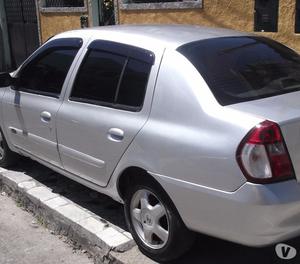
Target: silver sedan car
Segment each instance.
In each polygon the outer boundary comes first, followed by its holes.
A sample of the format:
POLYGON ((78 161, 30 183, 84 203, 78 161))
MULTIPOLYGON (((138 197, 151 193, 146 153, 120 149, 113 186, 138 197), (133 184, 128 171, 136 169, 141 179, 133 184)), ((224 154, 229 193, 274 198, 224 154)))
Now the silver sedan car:
POLYGON ((193 244, 194 231, 250 246, 264 246, 298 236, 300 231, 300 57, 296 52, 279 43, 264 37, 228 30, 189 26, 137 26, 115 26, 73 31, 60 34, 51 39, 35 52, 14 72, 0 74, 0 123, 1 129, 0 166, 8 166, 17 160, 17 153, 31 158, 70 178, 107 195, 124 204, 126 221, 135 240, 143 253, 158 261, 166 261, 179 257, 193 244))

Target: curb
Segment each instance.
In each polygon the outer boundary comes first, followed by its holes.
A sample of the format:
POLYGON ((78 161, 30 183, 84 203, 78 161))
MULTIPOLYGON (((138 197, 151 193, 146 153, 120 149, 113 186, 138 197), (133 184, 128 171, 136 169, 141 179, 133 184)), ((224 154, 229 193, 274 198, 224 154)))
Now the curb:
POLYGON ((6 192, 23 205, 27 209, 35 214, 38 219, 54 233, 66 236, 73 242, 89 253, 93 257, 95 263, 116 263, 120 264, 125 263, 117 258, 118 254, 128 251, 134 247, 135 243, 132 238, 131 234, 125 231, 120 228, 116 228, 106 220, 83 208, 66 198, 58 194, 52 192, 52 190, 24 173, 12 171, 0 168, 0 189, 6 192))

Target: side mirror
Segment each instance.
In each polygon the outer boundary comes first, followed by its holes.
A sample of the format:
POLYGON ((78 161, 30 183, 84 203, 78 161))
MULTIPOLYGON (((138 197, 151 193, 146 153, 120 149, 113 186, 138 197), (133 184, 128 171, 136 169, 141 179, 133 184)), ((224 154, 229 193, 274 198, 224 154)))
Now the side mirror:
POLYGON ((14 82, 14 78, 12 78, 8 72, 1 72, 0 75, 0 88, 2 87, 6 87, 12 85, 14 82))

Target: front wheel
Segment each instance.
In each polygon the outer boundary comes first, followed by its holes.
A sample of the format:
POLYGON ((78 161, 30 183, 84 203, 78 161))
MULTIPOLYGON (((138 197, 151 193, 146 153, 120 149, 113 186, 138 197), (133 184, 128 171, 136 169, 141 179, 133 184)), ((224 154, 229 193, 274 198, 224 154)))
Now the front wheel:
POLYGON ((18 159, 18 154, 11 151, 8 146, 2 131, 0 129, 0 167, 8 167, 14 164, 15 164, 18 159))
POLYGON ((187 251, 193 243, 194 234, 186 228, 173 204, 167 195, 158 184, 151 182, 135 184, 127 193, 125 201, 125 214, 127 223, 132 235, 140 249, 144 254, 156 261, 163 262, 172 260, 177 258, 187 251))

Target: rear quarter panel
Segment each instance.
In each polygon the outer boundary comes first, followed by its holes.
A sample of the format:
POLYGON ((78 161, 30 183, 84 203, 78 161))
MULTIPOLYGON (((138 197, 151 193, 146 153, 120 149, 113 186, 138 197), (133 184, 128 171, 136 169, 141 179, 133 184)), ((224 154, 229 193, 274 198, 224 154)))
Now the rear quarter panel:
POLYGON ((173 50, 166 50, 161 66, 156 86, 150 117, 148 121, 125 153, 117 168, 116 173, 127 166, 131 165, 141 167, 154 174, 169 177, 176 180, 225 191, 235 191, 246 181, 236 161, 235 153, 240 142, 249 130, 261 121, 260 118, 223 107, 218 104, 201 76, 185 57, 173 50))

